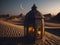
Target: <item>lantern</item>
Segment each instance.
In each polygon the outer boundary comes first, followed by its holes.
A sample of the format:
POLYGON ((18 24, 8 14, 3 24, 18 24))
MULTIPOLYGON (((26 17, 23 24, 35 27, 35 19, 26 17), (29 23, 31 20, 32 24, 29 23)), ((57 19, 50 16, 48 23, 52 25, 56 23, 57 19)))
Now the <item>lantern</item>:
POLYGON ((36 5, 34 4, 31 11, 26 14, 24 22, 24 30, 25 36, 28 36, 36 39, 37 38, 41 38, 42 39, 44 35, 44 17, 42 15, 37 9, 36 5))

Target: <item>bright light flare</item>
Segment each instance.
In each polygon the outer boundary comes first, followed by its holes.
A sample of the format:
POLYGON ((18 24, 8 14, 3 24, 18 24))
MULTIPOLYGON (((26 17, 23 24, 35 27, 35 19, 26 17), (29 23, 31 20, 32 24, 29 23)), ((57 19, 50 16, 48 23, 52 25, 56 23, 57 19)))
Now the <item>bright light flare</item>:
POLYGON ((34 32, 34 28, 33 27, 29 27, 29 32, 34 32))
POLYGON ((41 31, 37 31, 37 34, 40 35, 41 33, 41 31))

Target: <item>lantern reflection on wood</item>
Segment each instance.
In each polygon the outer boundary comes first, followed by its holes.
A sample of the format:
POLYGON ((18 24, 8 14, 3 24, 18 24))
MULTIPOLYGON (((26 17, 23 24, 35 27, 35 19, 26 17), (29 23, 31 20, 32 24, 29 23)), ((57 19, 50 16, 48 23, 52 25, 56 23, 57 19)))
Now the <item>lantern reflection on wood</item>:
POLYGON ((36 6, 34 5, 36 4, 34 4, 31 11, 26 14, 24 22, 24 28, 25 36, 30 36, 36 38, 41 38, 42 40, 44 33, 44 18, 40 12, 38 11, 36 6))

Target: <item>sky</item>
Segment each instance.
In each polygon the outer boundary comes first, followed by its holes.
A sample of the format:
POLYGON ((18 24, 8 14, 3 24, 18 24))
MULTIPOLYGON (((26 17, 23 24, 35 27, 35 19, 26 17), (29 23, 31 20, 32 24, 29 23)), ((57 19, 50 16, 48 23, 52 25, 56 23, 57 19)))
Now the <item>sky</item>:
POLYGON ((3 14, 18 15, 21 13, 25 14, 29 12, 30 11, 32 6, 34 5, 32 4, 36 4, 37 8, 42 14, 46 14, 51 13, 52 15, 56 15, 59 11, 60 13, 60 0, 0 0, 0 15, 3 14))

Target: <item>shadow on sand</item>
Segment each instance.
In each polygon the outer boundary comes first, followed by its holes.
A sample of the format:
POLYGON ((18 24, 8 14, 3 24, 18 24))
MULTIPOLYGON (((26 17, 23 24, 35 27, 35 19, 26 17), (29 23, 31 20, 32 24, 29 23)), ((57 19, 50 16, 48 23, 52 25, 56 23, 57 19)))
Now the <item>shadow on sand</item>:
POLYGON ((0 45, 26 45, 33 44, 35 40, 33 38, 29 37, 16 37, 12 38, 14 37, 8 37, 10 38, 4 37, 5 38, 0 37, 0 45))

